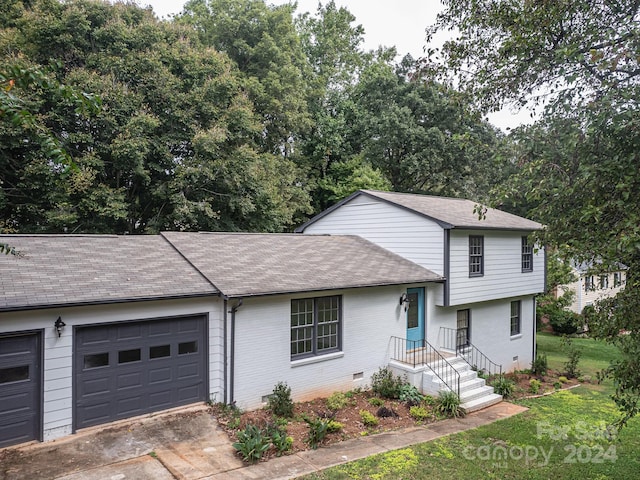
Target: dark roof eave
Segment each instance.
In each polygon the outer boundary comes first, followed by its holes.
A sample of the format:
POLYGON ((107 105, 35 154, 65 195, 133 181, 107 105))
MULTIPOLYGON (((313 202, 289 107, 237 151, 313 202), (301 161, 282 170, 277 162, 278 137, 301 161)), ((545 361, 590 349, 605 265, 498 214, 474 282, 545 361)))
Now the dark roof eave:
POLYGON ((139 297, 116 299, 109 299, 79 302, 26 305, 11 307, 0 307, 0 313, 7 312, 12 312, 61 308, 107 305, 138 302, 185 299, 192 298, 217 297, 221 297, 221 292, 208 292, 204 293, 163 296, 139 297))
POLYGON ((510 231, 531 232, 536 231, 540 231, 544 230, 544 226, 537 228, 526 228, 504 227, 499 227, 477 226, 463 226, 459 225, 457 226, 452 226, 448 229, 454 230, 452 229, 461 230, 489 230, 510 231))
POLYGON ((388 286, 413 284, 424 283, 442 283, 447 280, 443 277, 435 279, 416 279, 390 282, 370 283, 358 285, 350 285, 336 286, 290 290, 283 290, 267 292, 249 292, 245 293, 239 292, 232 292, 224 295, 225 299, 271 296, 293 294, 298 293, 321 292, 327 291, 344 290, 368 288, 388 286))

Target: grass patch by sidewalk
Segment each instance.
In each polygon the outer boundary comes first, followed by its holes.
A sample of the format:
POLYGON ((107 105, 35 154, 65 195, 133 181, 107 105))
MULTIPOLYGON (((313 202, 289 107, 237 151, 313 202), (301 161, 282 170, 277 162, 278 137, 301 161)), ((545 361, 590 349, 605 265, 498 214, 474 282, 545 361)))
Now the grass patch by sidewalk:
MULTIPOLYGON (((586 385, 570 390, 560 391, 550 396, 520 401, 531 410, 522 414, 475 429, 421 444, 338 466, 303 478, 307 480, 385 480, 406 479, 419 480, 490 479, 539 480, 552 478, 584 480, 599 479, 635 478, 640 468, 640 418, 635 418, 619 433, 607 429, 607 425, 616 420, 620 414, 609 397, 613 387, 609 382, 602 385, 586 385)), ((585 374, 593 376, 619 354, 614 347, 589 339, 574 339, 575 344, 584 349, 580 367, 585 374)), ((540 353, 547 353, 550 368, 561 368, 566 359, 560 347, 560 338, 541 334, 538 344, 540 353)))
POLYGON ((386 480, 406 478, 422 480, 486 479, 484 478, 535 480, 554 478, 563 479, 601 479, 634 478, 640 468, 640 419, 633 419, 619 435, 619 441, 609 439, 616 434, 607 430, 606 425, 617 418, 617 412, 607 393, 589 387, 562 391, 546 397, 522 401, 530 410, 522 414, 475 429, 396 451, 372 456, 362 460, 338 466, 303 478, 307 480, 337 480, 356 479, 386 480))

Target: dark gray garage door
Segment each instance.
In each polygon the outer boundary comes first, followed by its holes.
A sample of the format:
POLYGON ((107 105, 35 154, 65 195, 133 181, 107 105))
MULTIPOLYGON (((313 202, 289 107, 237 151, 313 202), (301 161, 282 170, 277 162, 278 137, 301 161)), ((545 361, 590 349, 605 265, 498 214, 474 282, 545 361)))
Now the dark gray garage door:
POLYGON ((75 428, 81 428, 178 406, 206 400, 207 379, 206 344, 206 321, 204 317, 187 317, 76 328, 75 375, 75 428))
POLYGON ((41 351, 39 334, 0 336, 0 447, 6 446, 39 439, 40 435, 41 387, 41 351))

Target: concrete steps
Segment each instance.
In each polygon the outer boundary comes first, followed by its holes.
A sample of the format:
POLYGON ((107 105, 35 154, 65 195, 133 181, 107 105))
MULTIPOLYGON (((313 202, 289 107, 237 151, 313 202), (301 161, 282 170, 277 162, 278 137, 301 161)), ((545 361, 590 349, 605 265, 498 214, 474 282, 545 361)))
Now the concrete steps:
POLYGON ((430 395, 437 396, 440 392, 450 390, 439 376, 443 378, 455 388, 455 383, 457 383, 457 374, 460 374, 460 395, 461 407, 468 413, 493 405, 502 401, 502 396, 495 393, 493 387, 486 385, 485 379, 477 377, 477 372, 473 370, 465 360, 459 357, 448 359, 449 365, 435 362, 428 364, 429 368, 423 372, 422 387, 423 392, 430 395))

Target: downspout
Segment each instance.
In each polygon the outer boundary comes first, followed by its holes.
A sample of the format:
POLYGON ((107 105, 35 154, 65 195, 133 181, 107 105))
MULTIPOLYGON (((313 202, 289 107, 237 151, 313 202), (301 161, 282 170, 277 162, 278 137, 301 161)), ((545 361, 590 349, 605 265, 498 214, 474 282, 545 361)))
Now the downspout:
POLYGON ((226 296, 224 296, 223 307, 223 374, 223 400, 224 404, 227 404, 228 378, 228 327, 227 306, 228 302, 226 296))
POLYGON ((450 306, 450 237, 451 233, 449 229, 445 229, 444 234, 443 271, 445 279, 443 287, 443 306, 447 307, 450 306))
POLYGON ((534 294, 533 299, 533 330, 532 353, 532 362, 535 362, 537 354, 537 316, 536 318, 537 310, 537 298, 534 294))
POLYGON ((238 309, 242 306, 243 302, 241 297, 236 304, 230 309, 229 313, 231 313, 231 323, 230 346, 230 357, 229 388, 229 404, 234 405, 234 381, 235 359, 235 315, 238 309))

